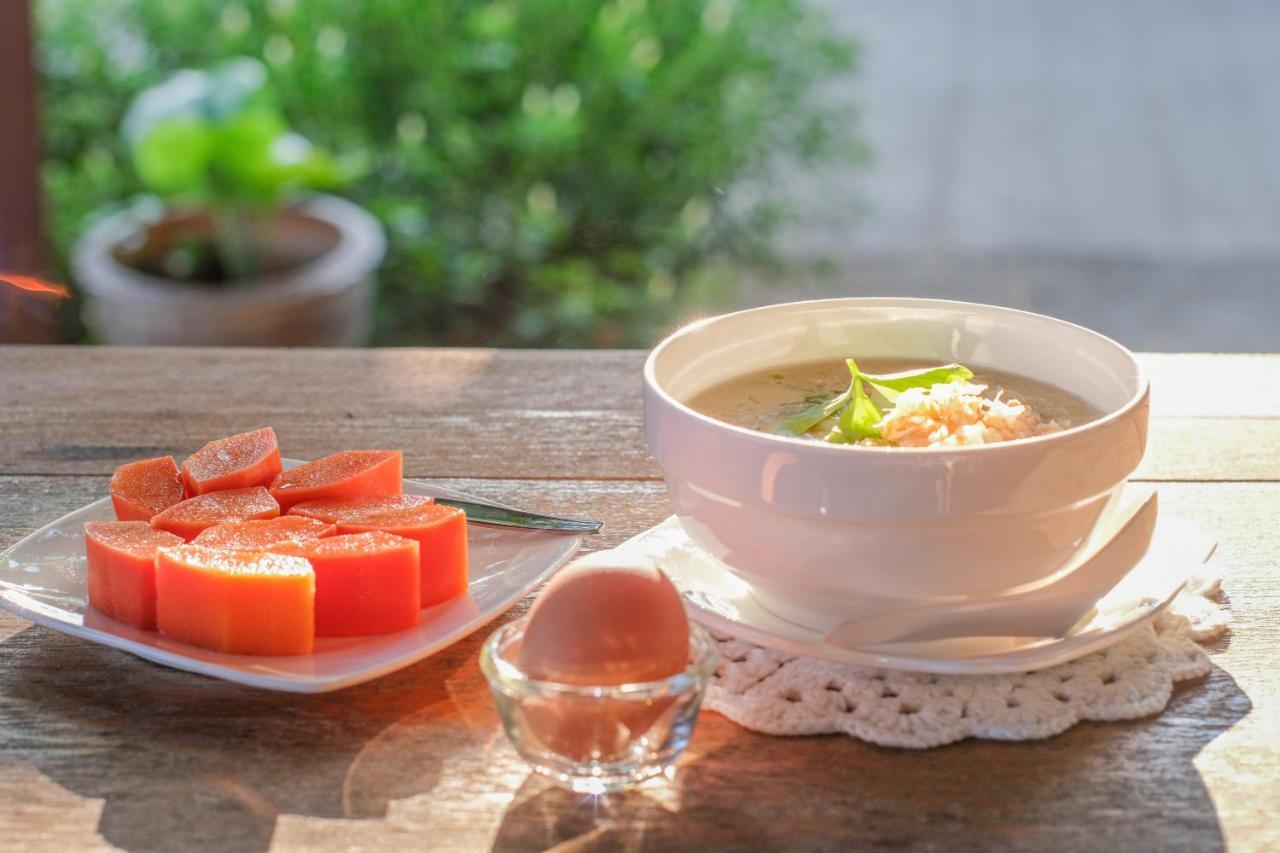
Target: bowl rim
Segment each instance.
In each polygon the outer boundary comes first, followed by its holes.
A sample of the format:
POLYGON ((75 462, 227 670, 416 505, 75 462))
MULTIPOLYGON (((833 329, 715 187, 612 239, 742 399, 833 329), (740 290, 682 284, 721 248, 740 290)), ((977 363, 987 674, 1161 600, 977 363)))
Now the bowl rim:
POLYGON ((1122 421, 1149 396, 1149 378, 1145 369, 1129 349, 1114 339, 1081 325, 1047 315, 1020 309, 968 301, 910 297, 835 297, 778 303, 703 318, 684 325, 660 341, 647 356, 643 369, 644 385, 664 402, 682 414, 711 427, 727 430, 745 439, 768 446, 803 448, 816 453, 866 453, 908 458, 943 458, 981 453, 1009 453, 1025 448, 1062 443, 1088 432, 1122 421), (932 447, 907 447, 844 445, 761 432, 725 422, 699 412, 676 399, 664 389, 655 377, 655 363, 662 353, 676 341, 714 323, 746 315, 802 306, 824 307, 900 307, 976 309, 1047 321, 1082 332, 1119 350, 1134 367, 1137 383, 1136 391, 1123 405, 1099 418, 1053 433, 985 444, 932 447))

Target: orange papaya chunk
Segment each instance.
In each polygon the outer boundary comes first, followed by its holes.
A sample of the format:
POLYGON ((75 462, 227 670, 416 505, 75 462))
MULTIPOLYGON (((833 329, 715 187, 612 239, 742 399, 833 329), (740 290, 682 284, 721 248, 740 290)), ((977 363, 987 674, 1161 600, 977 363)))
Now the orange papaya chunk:
POLYGON ((295 505, 290 510, 291 514, 303 515, 335 524, 338 534, 357 533, 379 530, 419 541, 420 546, 421 590, 421 607, 428 607, 451 599, 466 592, 468 556, 465 513, 458 509, 436 504, 431 498, 418 495, 397 495, 311 501, 295 505))
POLYGON ((267 487, 282 470, 282 465, 275 434, 270 426, 260 429, 212 441, 186 459, 181 466, 182 475, 189 493, 194 496, 222 490, 250 488, 256 486, 267 487))
POLYGON ((110 522, 88 522, 85 526, 85 539, 88 573, 88 599, 92 607, 109 617, 145 630, 156 630, 155 554, 159 548, 182 544, 182 539, 168 532, 157 530, 143 520, 110 522))
POLYGON ((148 522, 158 513, 179 502, 186 497, 184 483, 177 465, 171 455, 124 464, 115 469, 110 484, 110 494, 117 519, 121 521, 134 520, 148 522))
POLYGON ((275 546, 290 543, 308 543, 333 534, 335 530, 334 526, 318 520, 302 516, 290 515, 275 518, 221 523, 205 529, 193 538, 192 544, 232 550, 263 551, 275 546))
POLYGON ((180 502, 158 514, 150 521, 153 527, 171 532, 189 541, 206 529, 222 523, 274 518, 279 515, 279 506, 264 487, 259 486, 252 488, 226 490, 196 496, 180 502))
POLYGON ((312 653, 314 646, 315 574, 307 560, 298 557, 262 552, 232 551, 185 544, 156 551, 156 614, 158 631, 178 641, 221 652, 252 655, 295 655, 312 653))
POLYGON ((400 494, 402 490, 402 451, 364 450, 350 450, 333 454, 280 473, 270 485, 270 491, 285 512, 293 504, 314 500, 400 494))
MULTIPOLYGON (((427 507, 435 504, 434 497, 411 494, 324 499, 299 503, 290 508, 289 514, 308 516, 337 525, 362 525, 370 529, 385 529, 410 522, 427 507)), ((339 533, 364 531, 346 531, 339 529, 339 533)))
POLYGON ((277 545, 269 549, 274 553, 302 557, 311 564, 316 576, 315 627, 316 636, 355 636, 391 633, 412 627, 420 623, 420 547, 418 541, 379 531, 339 535, 308 542, 277 545))

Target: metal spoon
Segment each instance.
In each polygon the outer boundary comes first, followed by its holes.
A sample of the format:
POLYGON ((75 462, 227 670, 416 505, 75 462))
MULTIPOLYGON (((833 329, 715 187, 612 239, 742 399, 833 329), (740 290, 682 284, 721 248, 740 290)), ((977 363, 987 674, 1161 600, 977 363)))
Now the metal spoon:
POLYGON ((436 497, 434 502, 464 510, 469 523, 557 532, 596 534, 605 526, 600 521, 576 519, 539 514, 494 504, 482 503, 450 498, 436 497))
MULTIPOLYGON (((497 504, 436 496, 431 485, 418 480, 408 479, 409 492, 434 497, 435 502, 464 510, 470 523, 513 528, 584 534, 596 534, 604 527, 603 522, 592 520, 576 519, 539 514, 497 504)), ((300 460, 285 458, 282 465, 287 470, 306 463, 300 460)))
POLYGON ((1158 508, 1157 493, 1150 492, 1123 509, 1113 534, 1066 575, 1028 590, 974 600, 953 601, 916 607, 853 620, 838 625, 825 635, 825 641, 839 647, 857 649, 908 639, 936 639, 972 636, 1062 637, 1132 570, 1147 552, 1154 531, 1158 508))

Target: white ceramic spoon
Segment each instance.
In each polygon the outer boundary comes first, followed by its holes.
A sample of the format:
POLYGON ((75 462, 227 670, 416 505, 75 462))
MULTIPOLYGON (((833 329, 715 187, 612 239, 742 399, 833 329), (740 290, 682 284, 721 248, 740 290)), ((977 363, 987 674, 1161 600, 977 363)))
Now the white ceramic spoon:
POLYGON ((1113 533, 1105 542, 1065 574, 1029 589, 975 600, 959 600, 921 606, 850 620, 831 629, 824 638, 827 643, 844 649, 860 649, 908 639, 915 641, 962 637, 1062 637, 1092 610, 1097 601, 1113 589, 1144 558, 1151 541, 1158 512, 1157 493, 1148 491, 1120 509, 1113 533))

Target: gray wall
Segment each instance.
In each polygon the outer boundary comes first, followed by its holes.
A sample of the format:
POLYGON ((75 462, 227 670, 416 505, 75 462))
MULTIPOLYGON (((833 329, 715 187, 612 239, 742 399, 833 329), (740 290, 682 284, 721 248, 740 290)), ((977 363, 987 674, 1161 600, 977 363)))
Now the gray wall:
POLYGON ((865 47, 863 72, 826 94, 859 103, 875 160, 867 172, 794 177, 791 190, 806 215, 786 236, 787 252, 798 260, 830 258, 835 271, 794 273, 780 282, 754 282, 743 298, 749 304, 815 296, 888 294, 946 296, 1031 308, 1090 325, 1142 350, 1280 350, 1280 2, 1132 2, 1128 0, 956 0, 950 1, 824 0, 841 28, 860 37, 865 47))

